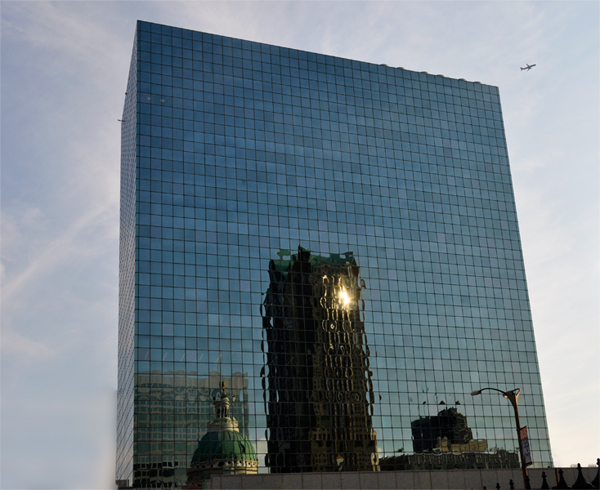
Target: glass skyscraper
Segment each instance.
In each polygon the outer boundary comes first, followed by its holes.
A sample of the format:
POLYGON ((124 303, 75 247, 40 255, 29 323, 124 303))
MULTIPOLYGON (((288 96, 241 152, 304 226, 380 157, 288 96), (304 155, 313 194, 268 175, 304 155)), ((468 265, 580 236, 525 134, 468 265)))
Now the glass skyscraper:
POLYGON ((489 386, 507 391, 519 387, 521 424, 527 425, 534 466, 552 466, 552 460, 498 89, 487 85, 138 21, 122 123, 118 437, 117 480, 138 487, 179 487, 185 484, 191 459, 212 417, 213 401, 225 383, 240 433, 251 441, 259 461, 259 472, 342 471, 513 466, 519 463, 512 405, 493 390, 472 398, 470 392, 489 386))

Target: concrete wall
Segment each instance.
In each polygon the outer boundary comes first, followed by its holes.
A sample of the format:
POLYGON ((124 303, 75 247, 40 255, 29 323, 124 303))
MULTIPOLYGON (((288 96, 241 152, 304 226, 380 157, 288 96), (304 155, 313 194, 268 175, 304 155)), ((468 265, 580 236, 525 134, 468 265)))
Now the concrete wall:
MULTIPOLYGON (((205 488, 212 490, 265 489, 370 489, 482 489, 495 490, 498 482, 502 490, 508 490, 511 478, 517 490, 524 489, 520 468, 512 470, 465 470, 431 471, 365 472, 274 474, 266 474, 235 476, 214 476, 207 484, 205 488)), ((541 472, 546 471, 549 487, 557 485, 554 468, 543 468, 529 470, 532 489, 540 489, 542 484, 541 472)), ((565 481, 571 487, 577 478, 577 468, 563 468, 565 481)), ((588 482, 594 479, 598 468, 583 468, 583 474, 588 482)))

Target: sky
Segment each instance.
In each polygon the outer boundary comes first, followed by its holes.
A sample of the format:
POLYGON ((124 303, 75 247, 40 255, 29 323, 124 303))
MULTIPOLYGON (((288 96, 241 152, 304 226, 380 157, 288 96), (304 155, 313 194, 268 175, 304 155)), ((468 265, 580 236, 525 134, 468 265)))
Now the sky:
POLYGON ((45 2, 3 0, 0 4, 1 28, 1 426, 1 489, 114 489, 116 412, 120 150, 120 125, 136 19, 201 31, 485 83, 499 87, 502 104, 551 443, 555 466, 588 465, 600 458, 600 204, 599 153, 600 73, 600 3, 596 1, 408 1, 264 2, 91 1, 45 2), (528 72, 518 69, 526 63, 538 65, 528 72))

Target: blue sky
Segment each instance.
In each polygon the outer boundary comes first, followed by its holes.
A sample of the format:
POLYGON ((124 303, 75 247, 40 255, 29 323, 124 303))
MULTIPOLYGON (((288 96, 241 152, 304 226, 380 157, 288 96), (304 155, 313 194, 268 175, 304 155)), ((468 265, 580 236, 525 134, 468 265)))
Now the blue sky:
POLYGON ((2 489, 112 489, 114 477, 117 331, 120 132, 120 123, 136 19, 140 19, 294 48, 482 82, 500 87, 553 455, 556 465, 592 464, 600 454, 600 372, 599 169, 600 5, 597 1, 515 2, 415 2, 160 2, 47 2, 1 1, 1 114, 2 210, 1 411, 2 489), (538 63, 529 73, 518 70, 526 63, 538 63))

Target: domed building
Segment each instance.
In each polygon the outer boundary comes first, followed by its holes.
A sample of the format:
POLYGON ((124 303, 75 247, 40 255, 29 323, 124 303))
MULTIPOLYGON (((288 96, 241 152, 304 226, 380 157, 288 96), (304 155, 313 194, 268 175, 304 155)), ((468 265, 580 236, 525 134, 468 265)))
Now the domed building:
POLYGON ((209 479, 211 474, 224 474, 228 475, 245 474, 257 474, 258 460, 251 442, 239 432, 238 423, 230 414, 230 401, 225 389, 225 383, 223 383, 222 392, 220 398, 214 398, 215 413, 216 417, 214 421, 210 422, 207 427, 208 432, 201 439, 193 456, 190 467, 187 472, 187 489, 200 488, 203 480, 209 479))

